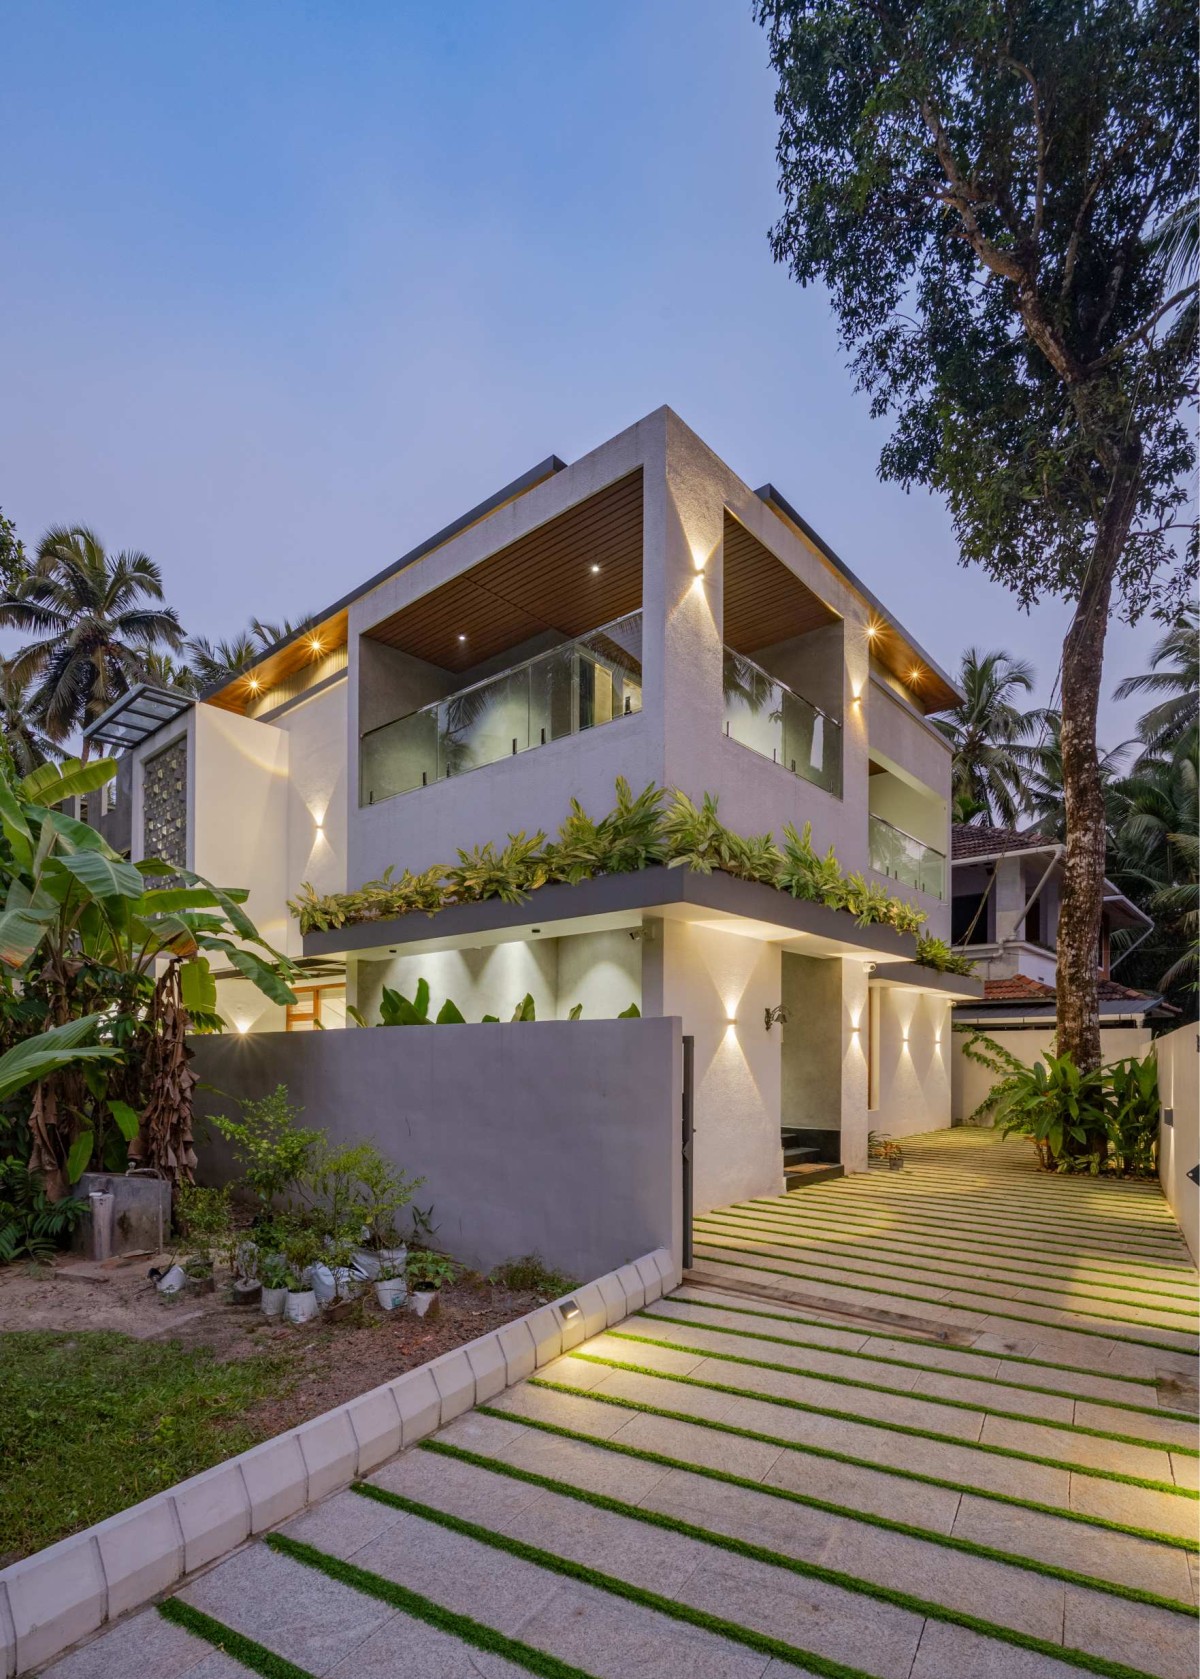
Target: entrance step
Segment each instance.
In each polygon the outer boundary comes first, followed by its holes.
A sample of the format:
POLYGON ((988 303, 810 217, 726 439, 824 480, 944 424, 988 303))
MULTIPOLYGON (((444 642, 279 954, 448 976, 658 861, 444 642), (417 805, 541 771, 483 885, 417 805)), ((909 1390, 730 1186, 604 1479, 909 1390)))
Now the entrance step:
POLYGON ((785 1139, 783 1154, 783 1159, 785 1167, 817 1162, 820 1151, 817 1147, 800 1146, 788 1144, 785 1139))
POLYGON ((817 1163, 788 1165, 785 1157, 784 1183, 786 1192, 796 1191, 821 1183, 844 1177, 844 1168, 841 1164, 817 1163))

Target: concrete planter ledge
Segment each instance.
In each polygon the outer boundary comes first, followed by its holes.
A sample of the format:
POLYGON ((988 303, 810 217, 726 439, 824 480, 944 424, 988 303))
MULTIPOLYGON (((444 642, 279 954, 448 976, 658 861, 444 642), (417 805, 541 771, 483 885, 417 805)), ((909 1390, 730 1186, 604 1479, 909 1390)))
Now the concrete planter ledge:
POLYGON ((0 1571, 0 1674, 9 1679, 45 1664, 110 1621, 141 1606, 250 1539, 375 1469, 394 1455, 680 1284, 680 1271, 668 1250, 662 1248, 563 1297, 213 1468, 0 1571))

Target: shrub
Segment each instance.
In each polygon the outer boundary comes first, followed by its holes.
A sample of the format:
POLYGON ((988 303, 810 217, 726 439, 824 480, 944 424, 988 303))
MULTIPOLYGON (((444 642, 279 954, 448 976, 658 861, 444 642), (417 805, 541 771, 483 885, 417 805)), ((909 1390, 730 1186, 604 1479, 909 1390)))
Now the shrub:
POLYGON ((244 1183, 258 1201, 264 1213, 293 1193, 308 1167, 318 1145, 324 1141, 324 1132, 296 1124, 301 1111, 290 1102, 286 1085, 280 1084, 270 1095, 259 1100, 243 1099, 241 1121, 215 1115, 213 1123, 220 1134, 234 1146, 244 1183))
POLYGON ((487 1280, 494 1285, 516 1292, 534 1293, 548 1300, 557 1298, 570 1293, 579 1286, 576 1280, 547 1266, 537 1251, 505 1262, 494 1269, 487 1280))
POLYGON ((20 1260, 48 1261, 71 1234, 88 1211, 88 1202, 75 1198, 64 1198, 54 1203, 48 1200, 41 1179, 29 1170, 24 1161, 16 1157, 2 1157, 0 1161, 0 1265, 20 1260))

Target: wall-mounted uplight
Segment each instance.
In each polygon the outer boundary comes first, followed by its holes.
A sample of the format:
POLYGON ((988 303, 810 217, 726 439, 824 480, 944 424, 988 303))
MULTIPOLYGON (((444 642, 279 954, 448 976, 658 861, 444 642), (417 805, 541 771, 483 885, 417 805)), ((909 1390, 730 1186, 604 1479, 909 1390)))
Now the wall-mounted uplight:
POLYGON ((314 816, 314 827, 319 834, 323 831, 324 822, 323 815, 314 816))
POLYGON ((243 1020, 239 1020, 235 1022, 237 1032, 241 1035, 245 1035, 249 1029, 249 1023, 243 1020))
POLYGON ((727 1027, 736 1027, 737 1023, 737 1015, 726 1015, 726 1023, 727 1027))

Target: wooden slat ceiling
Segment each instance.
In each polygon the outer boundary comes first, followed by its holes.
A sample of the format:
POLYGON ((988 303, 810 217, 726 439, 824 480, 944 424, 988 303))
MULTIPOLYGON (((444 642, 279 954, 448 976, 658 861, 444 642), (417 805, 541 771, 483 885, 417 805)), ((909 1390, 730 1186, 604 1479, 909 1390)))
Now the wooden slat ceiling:
POLYGON ((244 713, 248 701, 275 687, 346 643, 348 635, 348 611, 344 610, 326 619, 310 624, 299 634, 208 698, 208 703, 223 709, 244 713))
POLYGON ((748 655, 773 644, 836 622, 838 616, 776 557, 727 511, 724 522, 724 609, 723 640, 736 651, 748 655))
POLYGON ((643 508, 642 471, 638 469, 389 617, 366 632, 372 638, 452 672, 462 672, 549 629, 563 636, 578 636, 641 608, 642 592, 643 508))

